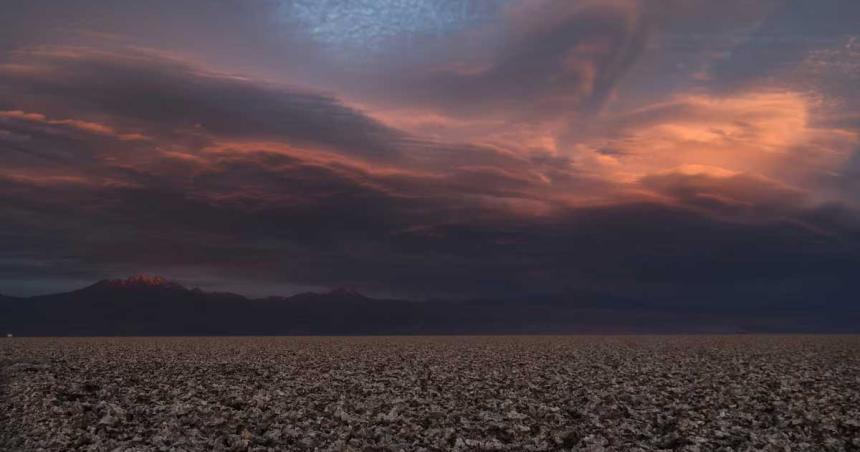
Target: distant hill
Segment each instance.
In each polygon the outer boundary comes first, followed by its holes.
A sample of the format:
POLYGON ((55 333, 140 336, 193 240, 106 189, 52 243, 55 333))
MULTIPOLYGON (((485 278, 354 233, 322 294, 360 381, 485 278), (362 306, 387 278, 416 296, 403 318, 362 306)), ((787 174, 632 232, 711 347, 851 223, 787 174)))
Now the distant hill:
POLYGON ((856 331, 859 317, 842 317, 839 324, 829 318, 817 323, 806 316, 781 317, 773 313, 719 312, 659 308, 641 301, 616 298, 595 293, 561 294, 537 296, 524 300, 416 301, 370 298, 351 290, 340 289, 325 293, 305 293, 292 296, 253 299, 230 293, 209 292, 188 288, 162 277, 136 276, 126 279, 100 281, 90 286, 70 292, 25 298, 0 296, 0 334, 12 333, 17 336, 184 335, 354 335, 377 334, 524 334, 547 333, 715 333, 790 331, 821 331, 823 325, 841 332, 856 331))

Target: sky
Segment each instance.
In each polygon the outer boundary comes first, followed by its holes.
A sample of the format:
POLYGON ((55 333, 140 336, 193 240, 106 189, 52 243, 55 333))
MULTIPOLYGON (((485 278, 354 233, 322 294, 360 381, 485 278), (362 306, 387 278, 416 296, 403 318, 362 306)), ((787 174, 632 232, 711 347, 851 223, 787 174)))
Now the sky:
POLYGON ((860 5, 856 0, 603 0, 153 0, 139 3, 98 0, 0 0, 0 251, 0 294, 29 295, 72 289, 99 279, 143 272, 161 274, 201 288, 259 296, 348 287, 373 295, 417 299, 528 296, 532 294, 588 291, 705 306, 851 302, 860 291, 860 5))

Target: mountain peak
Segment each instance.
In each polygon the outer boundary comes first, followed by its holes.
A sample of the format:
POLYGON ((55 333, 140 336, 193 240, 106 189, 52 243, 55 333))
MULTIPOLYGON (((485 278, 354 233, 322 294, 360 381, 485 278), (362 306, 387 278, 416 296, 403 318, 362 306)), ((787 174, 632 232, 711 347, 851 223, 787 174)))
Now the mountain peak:
POLYGON ((96 284, 95 287, 135 289, 184 289, 184 287, 178 283, 158 275, 137 274, 124 279, 103 280, 96 284))
POLYGON ((354 288, 346 287, 338 287, 328 292, 328 295, 334 295, 346 297, 352 297, 367 298, 354 288))

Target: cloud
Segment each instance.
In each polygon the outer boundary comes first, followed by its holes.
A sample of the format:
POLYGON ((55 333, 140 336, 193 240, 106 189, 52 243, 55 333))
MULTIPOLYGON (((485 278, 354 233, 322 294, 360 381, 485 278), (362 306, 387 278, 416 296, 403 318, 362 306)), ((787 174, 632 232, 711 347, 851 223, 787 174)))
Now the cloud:
MULTIPOLYGON (((542 117, 601 106, 618 80, 636 58, 647 41, 647 28, 633 2, 615 2, 576 4, 569 2, 544 1, 528 4, 516 4, 506 10, 504 45, 494 51, 482 50, 491 54, 465 64, 457 63, 457 57, 435 69, 413 74, 408 72, 389 81, 403 88, 387 96, 396 100, 433 109, 455 116, 473 115, 527 118, 537 116, 542 117)), ((488 30, 488 40, 498 36, 496 30, 488 30)), ((476 39, 470 35, 465 35, 462 39, 476 39)))
POLYGON ((41 124, 65 126, 72 129, 86 133, 98 135, 115 137, 123 141, 145 140, 147 138, 141 134, 127 133, 118 133, 110 127, 98 123, 73 119, 49 119, 44 115, 36 113, 29 113, 21 111, 0 111, 0 120, 21 121, 36 124, 41 124))
POLYGON ((799 281, 809 282, 808 295, 821 288, 852 284, 851 270, 857 262, 860 221, 841 196, 824 197, 820 178, 850 170, 858 138, 848 125, 816 122, 815 98, 793 91, 752 89, 721 96, 706 92, 685 92, 621 112, 610 108, 581 123, 570 122, 569 110, 603 103, 642 44, 640 14, 625 3, 565 7, 548 19, 512 9, 509 17, 521 19, 510 47, 488 65, 468 74, 449 69, 428 76, 454 79, 435 101, 402 104, 432 120, 458 127, 448 109, 467 102, 471 88, 488 90, 475 98, 475 112, 487 107, 487 125, 468 122, 462 135, 431 137, 397 128, 394 122, 357 102, 244 75, 231 74, 163 52, 51 48, 20 50, 0 64, 0 247, 11 266, 77 279, 134 271, 187 271, 250 287, 281 282, 295 286, 355 286, 367 291, 412 296, 507 296, 584 287, 652 300, 718 303, 799 281), (491 106, 512 103, 524 109, 555 102, 565 118, 513 124, 492 114, 491 106), (562 74, 559 86, 543 83, 546 74, 562 74), (507 77, 519 80, 524 92, 511 92, 507 77), (512 129, 502 136, 483 136, 493 128, 512 129))
POLYGON ((641 179, 639 183, 665 197, 667 201, 708 214, 714 215, 726 221, 759 223, 777 220, 786 220, 797 214, 799 206, 810 205, 807 192, 764 177, 741 173, 733 173, 717 168, 694 166, 687 166, 670 171, 647 176, 641 179))
POLYGON ((285 140, 291 143, 318 146, 368 158, 395 158, 397 141, 405 137, 330 97, 247 80, 239 77, 211 72, 171 57, 143 51, 121 54, 75 49, 56 49, 19 52, 12 61, 0 66, 0 82, 9 94, 6 102, 35 108, 43 106, 56 116, 90 115, 105 118, 129 129, 145 129, 162 137, 181 136, 204 139, 218 137, 285 140))
MULTIPOLYGON (((374 292, 416 296, 511 295, 539 291, 553 292, 582 286, 640 296, 670 283, 678 294, 710 290, 756 278, 774 284, 786 279, 819 276, 844 280, 848 267, 829 265, 810 272, 807 263, 849 261, 857 256, 857 219, 843 211, 804 209, 780 204, 777 188, 757 205, 775 204, 773 213, 754 210, 742 219, 733 203, 720 202, 729 220, 712 215, 716 208, 698 195, 711 189, 726 196, 724 183, 701 176, 647 181, 654 188, 683 200, 682 205, 639 202, 555 210, 551 217, 476 211, 475 205, 447 196, 442 185, 416 181, 411 191, 378 176, 311 165, 282 155, 260 154, 229 156, 210 162, 188 182, 166 181, 164 175, 150 174, 151 183, 137 186, 50 184, 0 178, 4 202, 2 242, 6 255, 48 262, 60 255, 81 271, 98 275, 132 269, 194 269, 254 286, 254 281, 326 286, 353 285, 374 292)), ((736 181, 742 194, 745 182, 760 190, 761 182, 736 181)))
POLYGON ((579 164, 603 171, 606 177, 621 181, 635 181, 648 176, 669 172, 683 173, 685 169, 698 168, 698 172, 718 176, 742 174, 773 180, 796 189, 821 193, 821 180, 836 177, 851 158, 860 138, 853 129, 817 125, 812 118, 812 101, 800 93, 760 91, 719 98, 705 95, 690 95, 610 117, 589 138, 583 139, 575 130, 569 137, 570 142, 583 140, 577 144, 579 164))

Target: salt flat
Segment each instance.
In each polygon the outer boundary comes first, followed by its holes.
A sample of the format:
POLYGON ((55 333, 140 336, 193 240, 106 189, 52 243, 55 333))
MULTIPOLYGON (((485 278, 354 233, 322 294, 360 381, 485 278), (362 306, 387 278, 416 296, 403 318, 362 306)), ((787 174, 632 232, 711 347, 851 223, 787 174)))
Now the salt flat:
POLYGON ((0 403, 0 450, 638 450, 840 450, 860 450, 860 336, 567 336, 513 336, 509 337, 297 337, 163 338, 20 338, 0 340, 2 399, 0 403))

